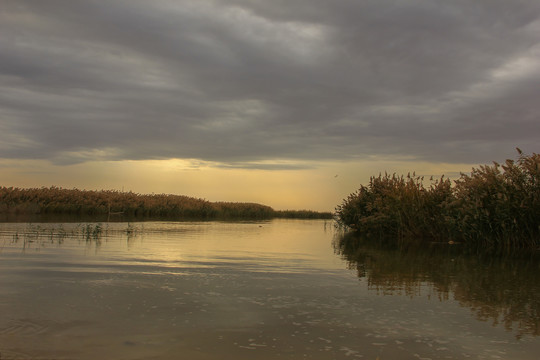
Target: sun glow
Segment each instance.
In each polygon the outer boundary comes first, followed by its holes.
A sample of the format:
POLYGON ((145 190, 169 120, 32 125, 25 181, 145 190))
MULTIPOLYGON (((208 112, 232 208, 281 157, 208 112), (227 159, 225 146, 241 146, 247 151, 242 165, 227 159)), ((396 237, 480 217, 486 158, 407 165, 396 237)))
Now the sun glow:
POLYGON ((107 190, 130 191, 143 194, 160 193, 183 195, 215 201, 238 202, 254 202, 270 206, 277 210, 299 210, 332 211, 349 194, 368 182, 370 177, 384 172, 402 174, 414 171, 419 175, 439 177, 443 174, 451 178, 459 176, 459 171, 468 172, 474 164, 448 164, 410 161, 393 161, 386 159, 359 160, 352 162, 312 162, 300 164, 289 161, 279 161, 255 163, 251 162, 232 164, 202 161, 195 159, 170 159, 166 160, 124 161, 98 161, 67 165, 56 165, 40 160, 0 160, 0 182, 1 186, 30 187, 54 186, 92 190, 107 190))

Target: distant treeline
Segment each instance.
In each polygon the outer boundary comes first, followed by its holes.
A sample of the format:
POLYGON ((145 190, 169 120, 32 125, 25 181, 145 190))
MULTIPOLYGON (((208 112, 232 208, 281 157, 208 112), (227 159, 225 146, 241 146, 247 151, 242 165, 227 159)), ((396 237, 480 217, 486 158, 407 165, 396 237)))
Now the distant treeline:
POLYGON ((371 238, 417 242, 426 241, 445 241, 495 249, 538 248, 540 244, 540 154, 525 155, 517 148, 519 155, 517 161, 507 160, 503 166, 495 162, 492 166, 485 165, 472 169, 471 175, 461 174, 460 178, 453 182, 443 177, 431 181, 429 186, 424 185, 424 178, 414 175, 400 176, 387 174, 371 178, 368 185, 351 194, 336 209, 336 220, 343 226, 349 227, 371 238))
POLYGON ((72 189, 66 189, 54 187, 28 188, 0 187, 0 214, 17 215, 31 215, 35 214, 48 215, 109 216, 136 218, 172 219, 266 219, 278 217, 283 218, 331 218, 332 214, 304 210, 296 211, 277 211, 268 206, 254 203, 212 202, 206 200, 185 196, 165 194, 141 194, 108 190, 95 191, 72 189))

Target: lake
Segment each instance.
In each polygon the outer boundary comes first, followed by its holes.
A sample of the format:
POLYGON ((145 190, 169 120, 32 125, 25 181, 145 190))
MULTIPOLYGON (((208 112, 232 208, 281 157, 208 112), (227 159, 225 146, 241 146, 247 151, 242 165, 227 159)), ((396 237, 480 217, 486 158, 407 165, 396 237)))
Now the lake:
POLYGON ((422 249, 399 248, 370 244, 335 229, 329 220, 272 220, 256 222, 16 223, 0 223, 0 359, 372 359, 537 359, 540 352, 540 263, 537 256, 497 257, 463 253, 457 245, 433 244, 422 249))

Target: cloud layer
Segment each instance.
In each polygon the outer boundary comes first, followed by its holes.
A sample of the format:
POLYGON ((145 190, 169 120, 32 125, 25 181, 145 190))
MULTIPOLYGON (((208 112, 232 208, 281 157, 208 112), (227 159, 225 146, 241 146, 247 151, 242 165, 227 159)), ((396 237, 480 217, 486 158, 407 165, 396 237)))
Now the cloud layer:
POLYGON ((227 0, 179 1, 175 0, 43 1, 3 0, 0 9, 0 157, 15 159, 47 159, 59 164, 101 160, 188 158, 221 163, 231 167, 286 168, 303 161, 363 158, 373 156, 452 162, 483 162, 503 159, 514 146, 536 152, 540 137, 540 2, 536 0, 479 0, 475 1, 379 0, 367 1, 333 0, 261 1, 227 0))

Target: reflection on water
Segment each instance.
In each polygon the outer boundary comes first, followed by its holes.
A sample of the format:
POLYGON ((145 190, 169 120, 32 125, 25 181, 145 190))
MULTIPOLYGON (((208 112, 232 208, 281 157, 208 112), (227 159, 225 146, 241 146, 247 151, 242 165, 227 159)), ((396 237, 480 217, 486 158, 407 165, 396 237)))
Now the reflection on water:
POLYGON ((369 246, 353 238, 335 233, 331 224, 322 220, 275 220, 256 222, 38 223, 0 223, 0 359, 235 359, 502 359, 536 359, 540 348, 538 329, 538 262, 530 257, 519 261, 460 255, 449 247, 421 252, 369 246))
POLYGON ((356 270, 359 278, 365 278, 370 289, 386 294, 404 294, 408 296, 420 295, 426 292, 440 300, 447 300, 451 297, 459 302, 462 306, 470 308, 480 321, 490 321, 495 325, 502 324, 508 331, 514 331, 518 338, 526 334, 540 336, 540 281, 538 277, 540 269, 540 254, 517 254, 502 256, 466 253, 457 245, 451 245, 444 243, 434 243, 423 247, 399 246, 373 243, 352 234, 336 237, 334 244, 336 251, 347 261, 349 268, 356 270))

